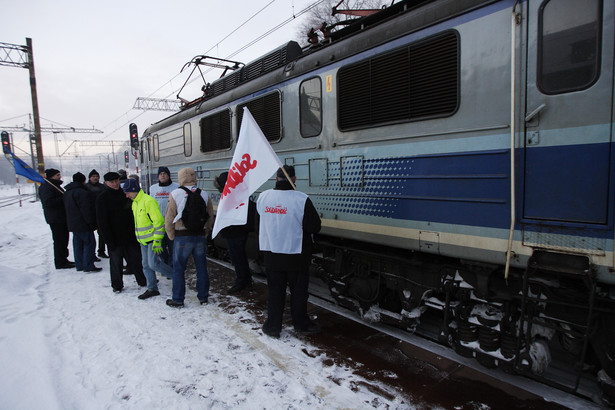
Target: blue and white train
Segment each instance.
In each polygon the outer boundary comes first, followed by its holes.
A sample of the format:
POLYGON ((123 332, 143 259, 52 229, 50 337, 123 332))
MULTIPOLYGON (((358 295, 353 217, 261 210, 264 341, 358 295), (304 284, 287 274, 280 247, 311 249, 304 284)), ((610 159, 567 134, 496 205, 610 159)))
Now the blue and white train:
MULTIPOLYGON (((615 2, 608 0, 404 0, 324 36, 303 49, 293 41, 203 87, 204 96, 185 105, 183 110, 147 128, 140 139, 143 179, 151 181, 160 165, 169 167, 173 173, 188 165, 197 170, 200 187, 214 193, 213 178, 230 167, 244 107, 248 107, 282 162, 296 167, 298 189, 307 193, 322 216, 323 229, 316 239, 320 252, 314 260, 337 302, 368 316, 431 337, 490 367, 501 367, 584 396, 600 384, 606 401, 614 396, 615 364, 615 190, 614 97, 615 2)), ((272 187, 273 179, 260 190, 272 187)))

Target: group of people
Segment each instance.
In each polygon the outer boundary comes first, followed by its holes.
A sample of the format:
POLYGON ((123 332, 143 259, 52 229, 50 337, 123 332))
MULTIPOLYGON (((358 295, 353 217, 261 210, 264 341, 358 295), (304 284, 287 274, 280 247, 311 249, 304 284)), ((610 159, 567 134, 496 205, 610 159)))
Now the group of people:
MULTIPOLYGON (((98 260, 95 254, 96 242, 93 231, 99 231, 99 257, 109 257, 111 286, 114 292, 119 293, 123 290, 124 260, 126 264, 126 271, 135 276, 136 282, 147 289, 138 298, 145 299, 159 295, 156 271, 173 280, 173 297, 167 301, 167 306, 182 307, 185 295, 185 280, 184 275, 187 259, 192 253, 197 266, 198 296, 201 303, 208 303, 209 279, 207 273, 205 248, 207 231, 211 228, 212 219, 197 232, 188 232, 181 222, 181 214, 187 193, 181 187, 194 191, 198 189, 196 185, 196 173, 190 168, 183 169, 178 173, 180 184, 171 182, 169 168, 161 167, 159 171, 159 183, 149 188, 154 197, 144 193, 137 178, 126 178, 125 172, 109 172, 104 175, 104 185, 99 182, 100 174, 94 170, 90 171, 88 184, 84 174, 78 172, 73 175, 72 181, 63 188, 61 171, 49 168, 45 173, 48 183, 41 185, 39 192, 46 220, 51 229, 54 246, 54 261, 56 269, 74 268, 78 271, 95 272, 102 270, 93 263, 98 260), (69 231, 72 233, 74 262, 68 260, 69 231), (178 240, 173 243, 173 239, 177 234, 178 240), (110 255, 105 254, 105 245, 110 255), (179 252, 173 252, 174 247, 178 248, 179 252), (180 217, 175 221, 178 211, 180 217)), ((214 214, 207 193, 201 193, 210 214, 214 214)))
MULTIPOLYGON (((102 270, 94 265, 94 261, 101 261, 95 255, 96 240, 93 233, 96 229, 96 215, 93 202, 96 197, 105 187, 99 183, 99 174, 94 169, 89 175, 89 180, 87 185, 85 175, 79 172, 73 175, 73 182, 62 188, 62 176, 59 170, 51 168, 45 171, 47 183, 42 185, 38 191, 43 208, 46 221, 50 226, 54 245, 54 261, 56 269, 75 268, 79 271, 93 272, 102 270), (73 233, 73 249, 75 262, 69 261, 68 256, 69 231, 73 233)), ((106 258, 104 241, 99 238, 99 245, 98 256, 106 258)))
MULTIPOLYGON (((114 292, 119 293, 123 290, 123 265, 126 260, 126 271, 135 276, 137 283, 147 289, 137 297, 144 299, 160 295, 156 272, 172 280, 172 295, 165 303, 172 307, 183 307, 185 297, 185 271, 188 258, 191 254, 195 264, 197 297, 201 304, 207 304, 210 286, 206 259, 207 237, 213 225, 213 207, 209 193, 198 188, 196 172, 189 166, 178 171, 178 183, 172 182, 169 168, 160 167, 158 171, 159 182, 151 186, 148 195, 141 188, 137 176, 127 177, 119 172, 109 172, 104 175, 104 185, 99 182, 100 175, 93 169, 86 184, 85 175, 79 172, 73 175, 72 182, 63 188, 60 170, 50 169, 45 171, 48 184, 41 185, 39 192, 46 220, 51 229, 54 246, 54 261, 56 269, 74 268, 78 271, 95 272, 102 270, 94 265, 96 243, 94 231, 98 231, 98 257, 106 257, 105 244, 108 251, 111 285, 114 292), (68 260, 69 231, 73 234, 74 263, 68 260), (202 207, 202 217, 194 223, 195 207, 202 207)), ((256 203, 250 200, 247 224, 226 227, 219 232, 226 241, 230 257, 236 272, 236 280, 227 293, 237 293, 251 285, 252 279, 246 252, 247 235, 255 228, 258 232, 259 248, 262 253, 266 269, 268 290, 268 316, 262 328, 263 333, 277 339, 280 335, 286 298, 286 288, 290 288, 290 308, 294 328, 300 332, 318 332, 321 328, 309 319, 307 312, 309 269, 312 250, 312 235, 320 231, 322 221, 307 194, 293 189, 296 179, 294 167, 286 165, 277 172, 275 188, 262 192, 256 203), (283 213, 270 210, 285 209, 283 213)), ((222 193, 229 173, 223 173, 214 179, 214 185, 222 193)))

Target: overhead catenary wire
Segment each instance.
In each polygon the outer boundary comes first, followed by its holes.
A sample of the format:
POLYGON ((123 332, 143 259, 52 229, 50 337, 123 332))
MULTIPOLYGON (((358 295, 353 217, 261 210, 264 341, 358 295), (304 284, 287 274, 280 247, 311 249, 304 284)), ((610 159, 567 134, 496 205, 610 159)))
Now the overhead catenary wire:
MULTIPOLYGON (((281 28, 294 20, 299 16, 304 14, 326 0, 319 0, 307 7, 301 11, 296 15, 293 12, 293 16, 284 21, 253 40, 239 49, 224 58, 230 59, 258 42, 281 28)), ((195 78, 186 84, 190 84, 199 79, 195 78)), ((164 97, 167 98, 174 94, 174 92, 164 97)), ((208 69, 210 70, 205 70, 205 74, 210 71, 213 69, 208 69)))
MULTIPOLYGON (((275 26, 240 48, 224 58, 229 59, 233 57, 252 46, 273 33, 319 5, 326 0, 317 0, 296 14, 294 12, 294 1, 292 16, 275 26)), ((220 43, 228 38, 256 16, 272 4, 276 0, 272 0, 255 14, 234 29, 221 40, 217 42, 208 50, 203 54, 206 54, 220 45, 220 43)), ((102 139, 106 139, 110 137, 116 132, 123 129, 129 124, 144 114, 147 111, 144 111, 132 117, 105 135, 102 139)), ((151 97, 178 77, 182 73, 178 73, 147 96, 151 97)), ((123 117, 128 117, 132 109, 130 109, 102 128, 105 129, 113 123, 115 123, 123 117)), ((166 99, 176 94, 176 89, 162 98, 166 99)), ((190 84, 199 78, 195 78, 187 83, 190 84)), ((212 70, 205 70, 206 73, 212 70)))
MULTIPOLYGON (((204 53, 205 54, 209 53, 212 50, 217 47, 225 40, 258 15, 273 3, 275 2, 275 0, 271 0, 268 4, 263 7, 253 15, 238 26, 204 53)), ((172 81, 181 75, 181 72, 180 72, 167 81, 147 96, 146 98, 150 98, 163 88, 172 83, 172 81)), ((144 111, 130 119, 109 133, 105 138, 112 135, 112 134, 121 129, 145 113, 144 111)), ((102 128, 106 128, 113 123, 116 123, 121 117, 128 116, 132 109, 130 109, 114 120, 110 122, 102 128)), ((164 99, 168 98, 176 92, 173 92, 164 97, 164 99)))

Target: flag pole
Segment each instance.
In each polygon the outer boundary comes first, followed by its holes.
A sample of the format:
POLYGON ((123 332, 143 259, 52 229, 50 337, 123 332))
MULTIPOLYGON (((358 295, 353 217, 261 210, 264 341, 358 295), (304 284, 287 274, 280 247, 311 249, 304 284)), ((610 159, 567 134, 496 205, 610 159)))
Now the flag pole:
POLYGON ((19 202, 19 206, 22 207, 21 191, 20 187, 19 178, 19 177, 16 173, 16 181, 18 189, 19 202))
POLYGON ((296 187, 293 182, 291 178, 288 174, 286 170, 285 170, 283 166, 279 168, 282 170, 288 181, 291 185, 293 189, 293 190, 297 190, 296 187))
POLYGON ((48 180, 46 177, 43 177, 43 179, 57 190, 62 194, 65 192, 63 190, 59 188, 48 180))

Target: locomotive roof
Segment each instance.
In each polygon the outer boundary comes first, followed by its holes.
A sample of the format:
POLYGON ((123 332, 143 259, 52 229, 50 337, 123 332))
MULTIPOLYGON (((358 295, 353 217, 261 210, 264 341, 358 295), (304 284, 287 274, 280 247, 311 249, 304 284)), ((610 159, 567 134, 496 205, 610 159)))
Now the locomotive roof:
POLYGON ((174 123, 185 120, 214 106, 225 104, 232 100, 231 96, 237 97, 238 93, 230 92, 238 88, 250 84, 249 94, 281 81, 279 76, 268 76, 285 67, 292 67, 292 75, 288 69, 285 79, 301 74, 316 66, 323 66, 371 47, 377 44, 425 27, 496 1, 498 0, 403 0, 371 15, 357 18, 349 25, 332 33, 322 42, 302 49, 297 42, 291 41, 277 48, 243 67, 212 82, 201 97, 185 106, 182 111, 155 123, 147 129, 145 133, 151 133, 174 123), (357 41, 350 45, 345 45, 347 39, 383 25, 387 30, 375 30, 368 41, 357 41), (337 50, 331 52, 330 58, 320 58, 320 53, 333 48, 337 50), (224 95, 228 97, 220 100, 216 98, 224 95), (404 17, 404 21, 398 23, 397 19, 404 17), (294 67, 294 63, 301 63, 294 67), (213 104, 213 100, 220 103, 213 104))

